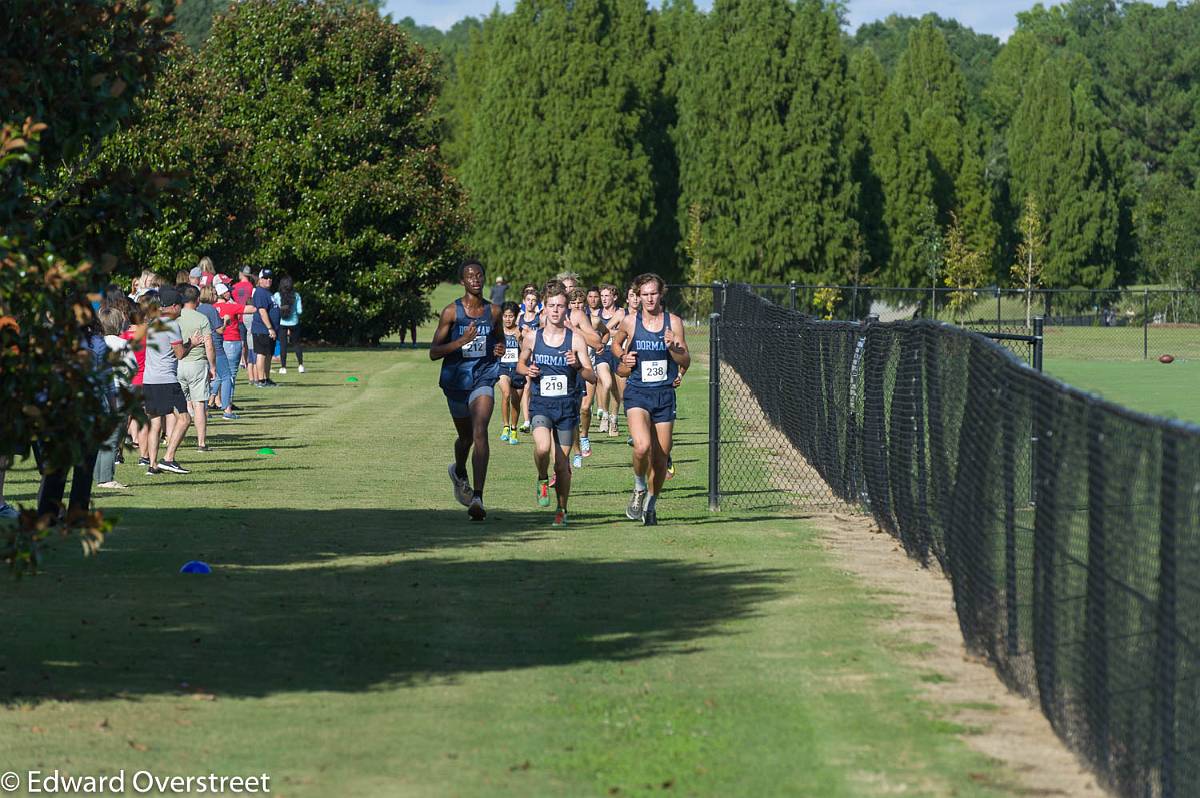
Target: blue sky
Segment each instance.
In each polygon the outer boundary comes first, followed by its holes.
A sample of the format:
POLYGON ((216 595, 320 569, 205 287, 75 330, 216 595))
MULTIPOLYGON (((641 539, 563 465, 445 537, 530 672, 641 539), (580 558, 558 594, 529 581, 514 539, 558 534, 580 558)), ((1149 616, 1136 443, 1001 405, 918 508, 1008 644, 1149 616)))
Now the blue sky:
MULTIPOLYGON (((852 30, 862 23, 884 18, 892 13, 917 17, 931 11, 948 18, 953 18, 981 33, 990 33, 1004 39, 1016 26, 1016 12, 1031 8, 1036 0, 994 0, 966 3, 949 0, 849 0, 849 18, 852 30)), ((396 19, 411 16, 417 23, 446 29, 456 21, 466 16, 483 16, 490 12, 496 0, 385 0, 385 10, 396 19)), ((510 10, 515 0, 502 0, 499 4, 502 9, 510 10)), ((711 0, 699 0, 698 4, 705 9, 711 6, 711 0)))

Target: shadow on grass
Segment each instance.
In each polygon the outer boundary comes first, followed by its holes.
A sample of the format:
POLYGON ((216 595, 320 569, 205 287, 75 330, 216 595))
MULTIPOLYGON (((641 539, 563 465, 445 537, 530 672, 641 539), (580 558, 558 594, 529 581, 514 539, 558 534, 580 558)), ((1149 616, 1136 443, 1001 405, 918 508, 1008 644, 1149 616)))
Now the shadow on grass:
MULTIPOLYGON (((729 622, 755 615, 755 607, 778 593, 781 573, 658 559, 546 559, 521 555, 520 546, 547 538, 548 515, 536 512, 498 512, 484 524, 472 524, 459 512, 419 510, 192 510, 173 516, 158 510, 121 510, 120 529, 96 560, 60 564, 42 576, 4 586, 14 644, 0 648, 0 703, 141 697, 199 691, 221 697, 253 697, 288 691, 356 691, 455 679, 465 674, 600 660, 620 661, 695 650, 705 636, 730 633, 729 622), (486 558, 428 556, 435 549, 509 543, 486 558), (188 559, 205 559, 215 568, 211 576, 180 575, 177 568, 188 559)), ((587 518, 573 519, 570 534, 602 534, 613 528, 610 517, 587 518)))

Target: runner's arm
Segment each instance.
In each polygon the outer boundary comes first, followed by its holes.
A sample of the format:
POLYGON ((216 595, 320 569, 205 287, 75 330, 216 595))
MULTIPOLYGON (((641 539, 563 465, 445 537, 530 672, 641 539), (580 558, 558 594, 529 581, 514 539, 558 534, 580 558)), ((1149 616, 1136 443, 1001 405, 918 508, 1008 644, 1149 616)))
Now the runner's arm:
POLYGON ((626 342, 632 338, 633 334, 634 317, 627 315, 623 320, 615 336, 613 346, 613 356, 618 359, 616 372, 619 377, 628 377, 632 372, 637 353, 625 351, 626 342), (626 361, 632 359, 630 363, 626 361))
POLYGON ((671 314, 671 332, 674 340, 672 345, 667 346, 669 354, 683 373, 689 368, 691 363, 690 352, 687 346, 684 328, 682 323, 678 316, 671 314))
POLYGON ((451 328, 456 318, 456 313, 453 305, 449 305, 442 311, 437 328, 432 339, 429 354, 431 360, 438 360, 461 349, 468 342, 461 339, 449 340, 451 328))
POLYGON ((586 345, 594 349, 599 349, 603 346, 601 338, 590 321, 582 310, 578 310, 571 313, 571 320, 575 329, 585 341, 586 345))
POLYGON ((587 352, 588 345, 579 337, 574 337, 572 345, 576 355, 579 376, 589 383, 596 383, 596 377, 587 352))
POLYGON ((521 338, 520 350, 516 367, 517 374, 534 378, 538 377, 537 368, 528 362, 534 346, 535 336, 528 333, 521 338))

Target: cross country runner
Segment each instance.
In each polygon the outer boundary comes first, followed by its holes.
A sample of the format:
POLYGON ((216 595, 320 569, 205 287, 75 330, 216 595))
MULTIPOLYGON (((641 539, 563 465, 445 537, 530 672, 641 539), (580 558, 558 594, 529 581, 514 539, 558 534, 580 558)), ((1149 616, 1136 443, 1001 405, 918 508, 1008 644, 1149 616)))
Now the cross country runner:
MULTIPOLYGON (((539 327, 543 308, 540 299, 540 294, 537 286, 531 283, 525 285, 522 290, 522 302, 518 319, 518 325, 522 337, 531 331, 535 331, 539 327)), ((521 403, 521 421, 520 432, 529 433, 531 429, 529 411, 530 392, 527 390, 522 392, 521 403)))
POLYGON ((546 285, 544 296, 546 326, 523 338, 517 373, 527 376, 531 395, 530 406, 535 448, 534 459, 538 477, 536 499, 539 506, 549 506, 549 460, 553 449, 557 509, 553 527, 567 526, 567 509, 571 480, 571 471, 567 460, 579 421, 579 409, 576 387, 580 380, 594 380, 594 374, 588 361, 584 338, 566 327, 567 293, 561 281, 553 281, 546 285))
POLYGON ((459 267, 459 277, 466 293, 442 311, 429 351, 431 360, 443 359, 439 384, 446 396, 450 413, 457 432, 454 448, 455 460, 448 468, 457 501, 468 507, 469 516, 476 521, 484 520, 483 494, 490 452, 487 431, 494 406, 494 387, 499 375, 499 358, 504 355, 505 345, 501 331, 500 308, 482 299, 485 268, 477 260, 467 260, 459 267), (468 452, 472 452, 474 491, 467 478, 466 462, 468 452))
POLYGON ((666 477, 668 459, 671 451, 673 426, 676 414, 676 390, 682 375, 691 364, 682 322, 677 315, 665 312, 661 304, 664 284, 659 275, 647 273, 633 281, 641 306, 637 312, 627 314, 616 333, 612 352, 619 361, 618 373, 627 377, 624 399, 627 422, 633 439, 634 490, 625 514, 632 520, 641 520, 645 526, 657 525, 656 503, 666 477))
POLYGON ((618 414, 620 406, 620 397, 614 375, 615 366, 611 350, 611 334, 619 324, 619 316, 624 314, 616 305, 618 290, 614 284, 603 284, 600 288, 600 305, 596 315, 609 333, 604 346, 597 354, 596 370, 597 378, 596 392, 600 409, 600 424, 599 431, 613 437, 618 435, 618 414))
MULTIPOLYGON (((573 448, 575 453, 572 459, 572 468, 581 468, 583 464, 583 457, 591 455, 591 449, 587 434, 590 424, 591 405, 593 396, 594 384, 579 380, 577 384, 577 398, 580 404, 579 413, 580 422, 576 432, 576 437, 573 448)), ((568 293, 568 307, 571 315, 581 312, 588 328, 595 330, 590 313, 586 304, 586 290, 577 287, 568 293)), ((590 366, 595 367, 595 348, 589 345, 586 350, 587 358, 590 366)))
POLYGON ((501 388, 503 429, 500 440, 514 446, 519 443, 518 423, 521 407, 523 390, 526 384, 526 378, 516 373, 516 366, 519 354, 522 332, 517 323, 517 317, 520 313, 517 303, 507 302, 501 305, 505 350, 501 359, 498 383, 501 388))

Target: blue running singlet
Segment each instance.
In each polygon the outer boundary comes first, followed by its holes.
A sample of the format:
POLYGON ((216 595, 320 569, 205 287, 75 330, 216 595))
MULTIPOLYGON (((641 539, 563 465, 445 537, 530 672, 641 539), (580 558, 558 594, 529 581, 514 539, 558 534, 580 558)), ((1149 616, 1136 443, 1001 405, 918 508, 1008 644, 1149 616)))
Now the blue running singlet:
POLYGON ((491 302, 483 301, 483 314, 478 317, 469 316, 460 298, 455 303, 456 317, 450 332, 450 341, 461 337, 472 322, 476 325, 477 335, 472 341, 461 349, 446 356, 443 360, 439 384, 445 392, 470 392, 482 385, 493 385, 499 375, 498 361, 493 352, 494 346, 499 340, 500 331, 492 326, 491 302))
POLYGON ((678 365, 670 355, 665 344, 664 332, 670 328, 670 315, 664 311, 663 315, 664 323, 663 329, 657 332, 651 332, 645 329, 642 322, 642 314, 639 310, 635 318, 635 330, 626 347, 627 351, 634 351, 637 355, 637 361, 626 383, 635 389, 654 390, 673 388, 673 383, 678 374, 678 365))
POLYGON ((572 349, 573 335, 572 330, 566 330, 562 344, 558 346, 551 346, 544 340, 544 330, 539 329, 536 333, 535 341, 531 356, 531 362, 539 367, 539 378, 529 380, 532 387, 531 398, 559 399, 574 398, 579 375, 576 369, 567 364, 566 353, 572 349))

